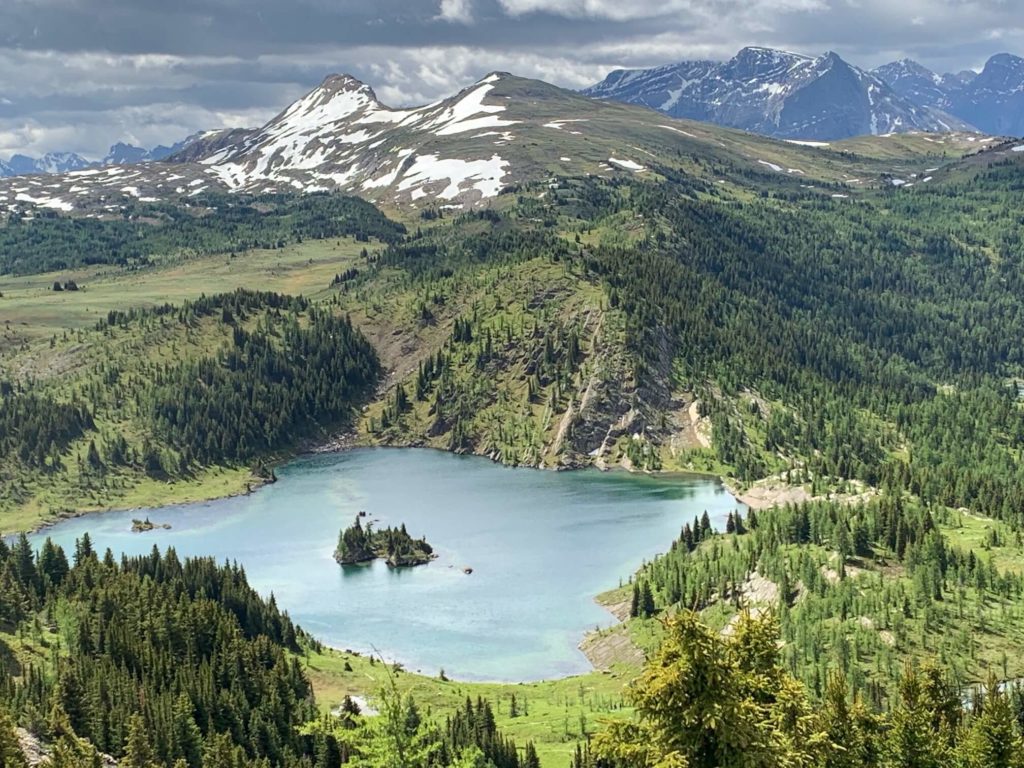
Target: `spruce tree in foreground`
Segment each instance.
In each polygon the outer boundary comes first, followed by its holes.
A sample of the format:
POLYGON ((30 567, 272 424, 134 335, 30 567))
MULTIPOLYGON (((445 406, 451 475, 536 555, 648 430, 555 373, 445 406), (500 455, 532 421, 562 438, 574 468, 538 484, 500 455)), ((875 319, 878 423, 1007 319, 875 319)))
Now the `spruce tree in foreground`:
POLYGON ((15 728, 14 721, 4 708, 0 707, 0 765, 4 768, 27 768, 27 762, 21 749, 15 728))

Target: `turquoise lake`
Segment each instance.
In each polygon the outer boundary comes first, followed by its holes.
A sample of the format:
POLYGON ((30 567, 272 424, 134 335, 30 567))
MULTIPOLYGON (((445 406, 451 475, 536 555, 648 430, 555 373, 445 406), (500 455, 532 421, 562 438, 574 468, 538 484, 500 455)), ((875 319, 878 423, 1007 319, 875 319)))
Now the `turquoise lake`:
POLYGON ((65 521, 32 537, 37 546, 47 535, 70 551, 76 538, 88 530, 97 549, 136 555, 172 545, 181 556, 207 555, 243 564, 251 584, 263 594, 272 594, 305 629, 333 647, 378 653, 413 670, 470 680, 525 681, 583 673, 591 668, 577 646, 586 631, 615 621, 592 597, 628 578, 642 562, 666 550, 683 525, 706 510, 720 529, 728 512, 741 506, 716 480, 685 476, 648 477, 616 472, 550 472, 502 467, 485 459, 417 449, 364 449, 302 458, 278 469, 279 481, 248 496, 167 508, 104 513, 65 521), (382 563, 341 568, 332 558, 340 528, 351 524, 360 509, 382 525, 405 523, 412 536, 425 536, 440 556, 432 564, 394 571, 382 563), (131 519, 148 515, 153 522, 170 524, 172 529, 132 534, 131 519))

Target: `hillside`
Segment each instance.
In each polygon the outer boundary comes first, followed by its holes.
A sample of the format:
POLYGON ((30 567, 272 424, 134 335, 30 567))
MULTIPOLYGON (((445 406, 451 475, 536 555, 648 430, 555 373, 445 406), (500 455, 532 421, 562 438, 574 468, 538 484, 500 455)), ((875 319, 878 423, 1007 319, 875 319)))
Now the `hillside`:
POLYGON ((503 189, 556 176, 655 175, 654 164, 709 179, 771 169, 821 182, 871 186, 896 169, 864 158, 858 163, 703 123, 675 120, 640 107, 596 100, 537 81, 496 72, 450 98, 419 109, 393 110, 381 104, 370 87, 347 76, 332 76, 257 131, 213 132, 197 139, 169 161, 83 170, 63 175, 16 178, 0 181, 0 209, 19 215, 66 213, 99 217, 107 220, 146 217, 151 205, 172 204, 201 214, 208 211, 204 197, 226 192, 254 195, 338 191, 356 194, 385 207, 449 206, 449 211, 479 205, 497 196, 503 189))
MULTIPOLYGON (((368 151, 377 142, 421 142, 419 151, 490 152, 496 139, 475 133, 498 119, 515 136, 502 147, 520 181, 489 190, 488 208, 460 213, 446 198, 450 180, 403 189, 409 170, 394 175, 391 221, 369 204, 335 194, 202 192, 188 205, 136 200, 106 219, 59 215, 13 216, 0 230, 5 269, 22 276, 0 281, 5 412, 27 391, 77 410, 76 425, 54 423, 55 445, 10 444, 4 464, 7 530, 80 509, 243 492, 277 459, 304 445, 332 440, 346 421, 336 409, 319 430, 287 423, 273 445, 248 440, 244 450, 209 452, 204 434, 163 431, 149 410, 162 371, 131 351, 143 343, 201 366, 217 360, 238 322, 232 317, 168 325, 160 313, 190 313, 190 302, 245 287, 312 302, 297 314, 307 320, 322 310, 349 318, 380 359, 382 379, 351 424, 361 442, 434 447, 486 455, 504 463, 546 467, 613 466, 725 473, 760 499, 776 498, 780 483, 801 499, 854 482, 876 488, 894 478, 914 494, 999 516, 1022 483, 1010 410, 989 410, 983 429, 957 452, 989 445, 977 481, 957 480, 959 458, 942 456, 944 436, 921 429, 921 420, 940 418, 957 431, 959 411, 1009 397, 999 383, 1019 374, 1015 223, 1000 215, 1018 194, 1011 177, 1024 158, 1016 146, 967 134, 906 134, 808 146, 660 116, 641 108, 598 102, 534 81, 496 75, 445 103, 400 117, 380 106, 367 87, 335 77, 233 149, 230 137, 210 136, 216 147, 192 147, 198 162, 161 166, 162 170, 200 167, 227 174, 299 174, 289 160, 368 151), (104 465, 116 433, 128 446, 111 471, 88 471, 91 442, 104 465), (367 133, 356 148, 330 138, 357 125, 367 133), (131 409, 111 402, 110 382, 130 397, 131 409), (956 409, 946 400, 951 387, 965 399, 956 409), (129 313, 124 323, 107 319, 111 310, 129 313)), ((467 188, 454 198, 472 206, 481 192, 467 188)), ((123 173, 148 173, 153 166, 127 166, 123 173)))
MULTIPOLYGON (((519 687, 536 719, 514 716, 508 688, 402 677, 438 707, 399 733, 454 760, 480 751, 500 768, 537 768, 500 733, 532 741, 562 761, 589 735, 587 717, 627 718, 645 706, 643 682, 623 701, 623 686, 642 656, 710 649, 697 660, 728 659, 729 701, 805 727, 815 746, 852 689, 867 708, 894 706, 894 716, 863 712, 864 744, 893 750, 915 662, 938 658, 927 680, 959 713, 961 685, 1019 676, 1024 513, 1024 332, 1020 144, 963 133, 878 136, 810 146, 667 117, 643 108, 599 102, 537 82, 496 74, 447 101, 400 116, 351 79, 333 78, 257 132, 205 137, 187 161, 48 179, 21 201, 0 230, 0 530, 23 531, 67 514, 235 494, 274 480, 274 465, 303 450, 354 444, 437 447, 535 468, 612 467, 719 474, 756 509, 717 535, 697 519, 612 598, 636 614, 613 634, 625 664, 584 679, 519 687), (741 672, 753 657, 788 691, 785 712, 759 687, 741 672), (201 181, 190 191, 144 200, 145 183, 168 185, 176 172, 201 181), (65 212, 39 208, 77 185, 85 208, 65 212), (119 174, 140 197, 99 198, 119 174), (778 610, 778 623, 745 624, 743 610, 778 610), (469 694, 497 696, 501 727, 484 700, 462 707, 469 694), (502 173, 462 173, 498 155, 502 173), (680 625, 701 645, 671 642, 680 625), (376 199, 380 206, 338 192, 346 188, 376 199)), ((78 551, 74 567, 53 550, 37 558, 21 543, 0 546, 0 662, 19 665, 3 681, 18 716, 55 747, 86 750, 78 736, 115 755, 150 749, 163 761, 216 749, 228 765, 305 756, 314 766, 340 764, 339 739, 361 755, 389 754, 383 731, 361 720, 316 718, 310 684, 326 709, 392 678, 378 665, 350 654, 324 653, 229 567, 178 564, 173 553, 117 563, 78 551), (173 674, 181 658, 211 658, 203 680, 173 674), (198 649, 178 630, 211 621, 217 637, 198 649), (110 611, 92 597, 96 585, 115 598, 110 611), (76 654, 55 680, 60 647, 76 654)), ((980 716, 926 725, 917 706, 918 733, 946 738, 933 766, 974 746, 980 716)), ((636 749, 635 730, 613 731, 603 743, 636 749)), ((582 745, 574 765, 592 764, 582 745)), ((13 731, 0 714, 0 740, 13 731)))

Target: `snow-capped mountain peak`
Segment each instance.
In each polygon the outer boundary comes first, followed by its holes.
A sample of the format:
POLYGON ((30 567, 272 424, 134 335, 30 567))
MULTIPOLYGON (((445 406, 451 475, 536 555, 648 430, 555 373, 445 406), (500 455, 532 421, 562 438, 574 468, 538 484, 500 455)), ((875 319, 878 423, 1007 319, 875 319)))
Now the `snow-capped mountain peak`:
POLYGON ((692 62, 646 70, 612 72, 603 82, 584 91, 587 95, 649 106, 675 116, 707 121, 782 138, 821 140, 831 140, 869 133, 885 133, 895 130, 947 130, 967 127, 959 121, 903 99, 875 75, 850 65, 832 50, 814 58, 802 54, 749 46, 725 63, 692 62))
MULTIPOLYGON (((416 156, 416 148, 435 138, 471 132, 484 133, 510 127, 516 122, 499 116, 507 107, 492 97, 491 91, 509 75, 494 72, 451 98, 419 109, 393 109, 382 104, 370 87, 349 75, 332 75, 239 144, 229 144, 206 156, 198 158, 220 182, 232 189, 327 189, 349 185, 386 186, 397 180, 405 165, 415 170, 418 163, 427 162, 416 156)), ((488 163, 487 191, 502 179, 501 163, 491 157, 476 161, 488 163)), ((425 153, 439 163, 445 160, 435 153, 425 153)), ((458 186, 451 198, 462 192, 458 186)))
POLYGON ((208 192, 253 193, 343 191, 388 204, 470 207, 499 194, 505 186, 549 176, 553 167, 575 168, 579 173, 647 173, 638 129, 657 145, 667 139, 663 118, 623 106, 607 105, 545 83, 495 71, 448 98, 422 107, 395 109, 382 103, 368 86, 346 76, 331 76, 258 129, 203 133, 168 162, 90 169, 55 178, 15 180, 0 186, 0 210, 38 208, 115 214, 138 203, 173 200, 186 204, 208 192))
POLYGON ((14 155, 7 162, 0 160, 0 177, 40 174, 63 173, 88 167, 90 162, 76 153, 64 152, 51 152, 37 158, 19 154, 14 155))

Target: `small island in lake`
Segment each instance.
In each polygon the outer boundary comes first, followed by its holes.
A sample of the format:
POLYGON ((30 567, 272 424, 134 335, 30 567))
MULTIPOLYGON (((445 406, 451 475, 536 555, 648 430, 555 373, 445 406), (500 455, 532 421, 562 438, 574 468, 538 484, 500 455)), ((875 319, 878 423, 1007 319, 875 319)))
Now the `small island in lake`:
POLYGON ((414 539, 409 535, 404 524, 397 528, 388 527, 380 530, 374 530, 372 523, 362 524, 360 518, 365 516, 365 512, 356 517, 354 524, 340 531, 337 548, 333 556, 339 564, 348 565, 368 562, 378 558, 384 559, 390 567, 406 567, 424 564, 436 558, 432 548, 424 538, 414 539))
POLYGON ((137 533, 151 531, 158 528, 163 529, 169 529, 172 527, 168 524, 159 524, 151 522, 148 517, 143 520, 135 519, 132 520, 132 532, 137 533))

